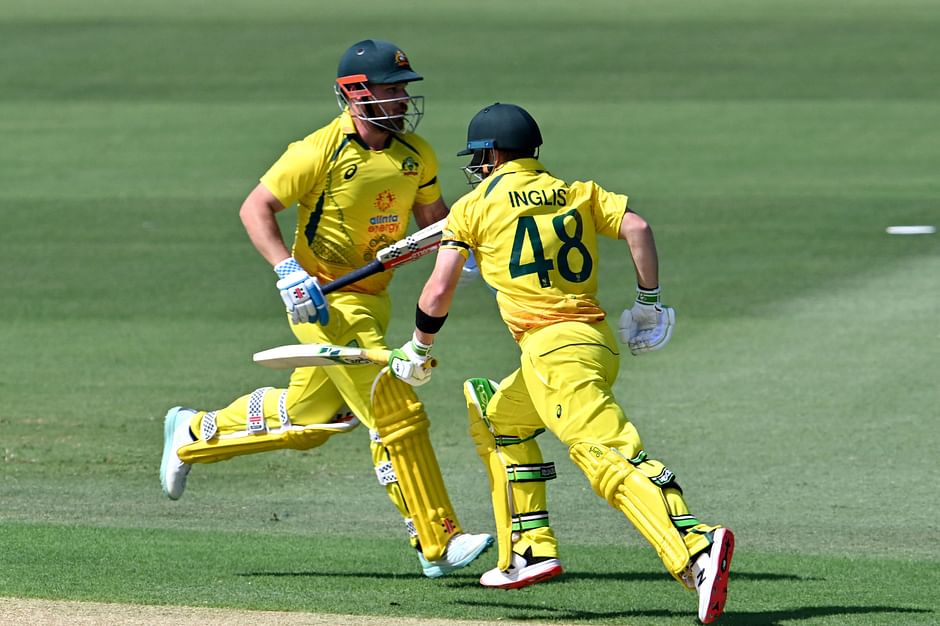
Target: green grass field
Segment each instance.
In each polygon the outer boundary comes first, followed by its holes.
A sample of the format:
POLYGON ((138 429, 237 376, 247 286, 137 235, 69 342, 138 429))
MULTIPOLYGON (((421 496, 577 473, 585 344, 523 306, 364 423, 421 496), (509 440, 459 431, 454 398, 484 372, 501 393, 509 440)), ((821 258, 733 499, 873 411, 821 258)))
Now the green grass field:
MULTIPOLYGON (((428 99, 420 132, 438 149, 445 195, 452 202, 466 189, 456 156, 472 113, 496 100, 524 105, 543 126, 542 162, 562 177, 591 179, 625 194, 656 229, 665 299, 678 310, 678 330, 665 352, 624 360, 615 391, 652 452, 676 471, 696 514, 735 529, 738 540, 725 624, 811 625, 930 624, 940 623, 940 528, 936 486, 940 473, 940 236, 889 236, 886 225, 940 223, 940 4, 930 0, 753 1, 417 2, 249 2, 5 0, 0 10, 0 596, 350 614, 592 624, 694 624, 695 600, 668 577, 652 550, 622 517, 597 498, 558 442, 543 436, 544 455, 559 466, 548 500, 569 574, 555 582, 511 593, 483 590, 475 579, 496 562, 494 552, 452 578, 424 580, 394 512, 373 477, 364 428, 311 452, 276 452, 195 468, 183 500, 165 500, 158 482, 163 413, 175 403, 214 409, 259 386, 284 384, 287 375, 251 364, 252 352, 291 341, 270 270, 248 242, 236 214, 242 199, 287 143, 322 125, 337 112, 330 87, 339 53, 358 38, 375 37, 398 41, 427 80, 411 89, 428 99)), ((421 394, 432 416, 435 447, 464 527, 492 531, 485 475, 466 432, 461 383, 468 375, 500 378, 513 370, 517 352, 484 285, 461 290, 435 351, 443 364, 421 394)), ((632 271, 622 246, 612 241, 604 250, 601 299, 614 319, 633 296, 632 271)), ((396 344, 410 334, 414 301, 431 264, 426 260, 401 270, 392 286, 397 312, 388 340, 396 344)))

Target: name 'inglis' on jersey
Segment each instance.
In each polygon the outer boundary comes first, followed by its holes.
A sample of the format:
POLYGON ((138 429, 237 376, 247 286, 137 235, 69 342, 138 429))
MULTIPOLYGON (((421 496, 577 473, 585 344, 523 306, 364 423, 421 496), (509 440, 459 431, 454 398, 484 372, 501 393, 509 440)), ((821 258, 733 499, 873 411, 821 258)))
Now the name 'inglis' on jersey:
POLYGON ((552 188, 550 189, 535 189, 526 191, 510 190, 507 194, 510 205, 514 208, 533 206, 566 206, 567 202, 566 196, 568 191, 566 188, 552 188))

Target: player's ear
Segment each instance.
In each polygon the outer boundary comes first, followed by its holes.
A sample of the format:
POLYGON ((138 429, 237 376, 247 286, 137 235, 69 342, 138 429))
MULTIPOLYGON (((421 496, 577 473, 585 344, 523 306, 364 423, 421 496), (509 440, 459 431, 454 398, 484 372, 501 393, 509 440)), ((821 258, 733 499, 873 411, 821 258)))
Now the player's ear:
POLYGON ((485 149, 481 151, 482 155, 481 172, 484 178, 488 177, 496 168, 500 163, 499 159, 500 155, 499 151, 494 149, 485 149))

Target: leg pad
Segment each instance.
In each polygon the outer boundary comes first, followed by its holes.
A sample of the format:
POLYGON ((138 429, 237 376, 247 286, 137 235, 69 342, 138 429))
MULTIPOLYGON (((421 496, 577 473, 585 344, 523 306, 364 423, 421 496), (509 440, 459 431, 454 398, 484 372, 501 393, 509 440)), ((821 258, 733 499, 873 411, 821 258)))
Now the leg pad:
POLYGON ((533 438, 543 430, 536 431, 532 437, 525 438, 502 436, 495 433, 487 417, 486 408, 498 388, 496 382, 483 378, 471 378, 464 383, 464 393, 468 409, 469 430, 477 452, 483 462, 490 480, 492 503, 498 543, 498 570, 507 570, 512 563, 512 548, 517 542, 549 552, 553 555, 557 554, 556 541, 550 526, 546 504, 545 481, 555 478, 554 463, 543 463, 540 449, 533 438))
POLYGON ((376 430, 383 446, 387 449, 403 499, 416 529, 423 554, 430 561, 439 560, 445 555, 448 542, 454 534, 461 532, 457 518, 445 487, 438 463, 429 438, 429 422, 423 406, 410 386, 394 377, 384 369, 372 388, 372 402, 376 430))
POLYGON ((572 446, 569 451, 571 459, 585 473, 595 492, 612 506, 622 512, 656 550, 668 571, 682 583, 682 574, 690 562, 690 554, 682 537, 672 522, 665 497, 661 489, 616 450, 599 443, 580 442, 572 446))
POLYGON ((258 434, 252 434, 246 431, 217 436, 207 440, 199 439, 180 448, 178 454, 183 463, 211 463, 225 460, 241 455, 287 448, 304 450, 322 445, 331 436, 348 432, 359 425, 359 420, 349 413, 343 421, 303 426, 294 425, 258 434))

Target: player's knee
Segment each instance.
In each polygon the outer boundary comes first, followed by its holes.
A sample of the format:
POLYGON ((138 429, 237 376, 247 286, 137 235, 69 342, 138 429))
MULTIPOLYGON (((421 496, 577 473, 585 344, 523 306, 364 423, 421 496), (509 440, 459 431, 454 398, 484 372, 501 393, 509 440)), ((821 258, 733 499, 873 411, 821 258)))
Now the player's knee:
POLYGON ((569 455, 571 459, 585 474, 596 493, 608 501, 612 501, 619 489, 633 472, 637 471, 633 464, 617 449, 608 447, 600 443, 584 442, 577 442, 569 448, 569 455))
POLYGON ((648 458, 646 451, 642 450, 633 458, 628 460, 632 464, 646 476, 649 480, 662 489, 671 488, 677 490, 680 494, 682 490, 676 479, 675 473, 661 462, 657 460, 648 458))

